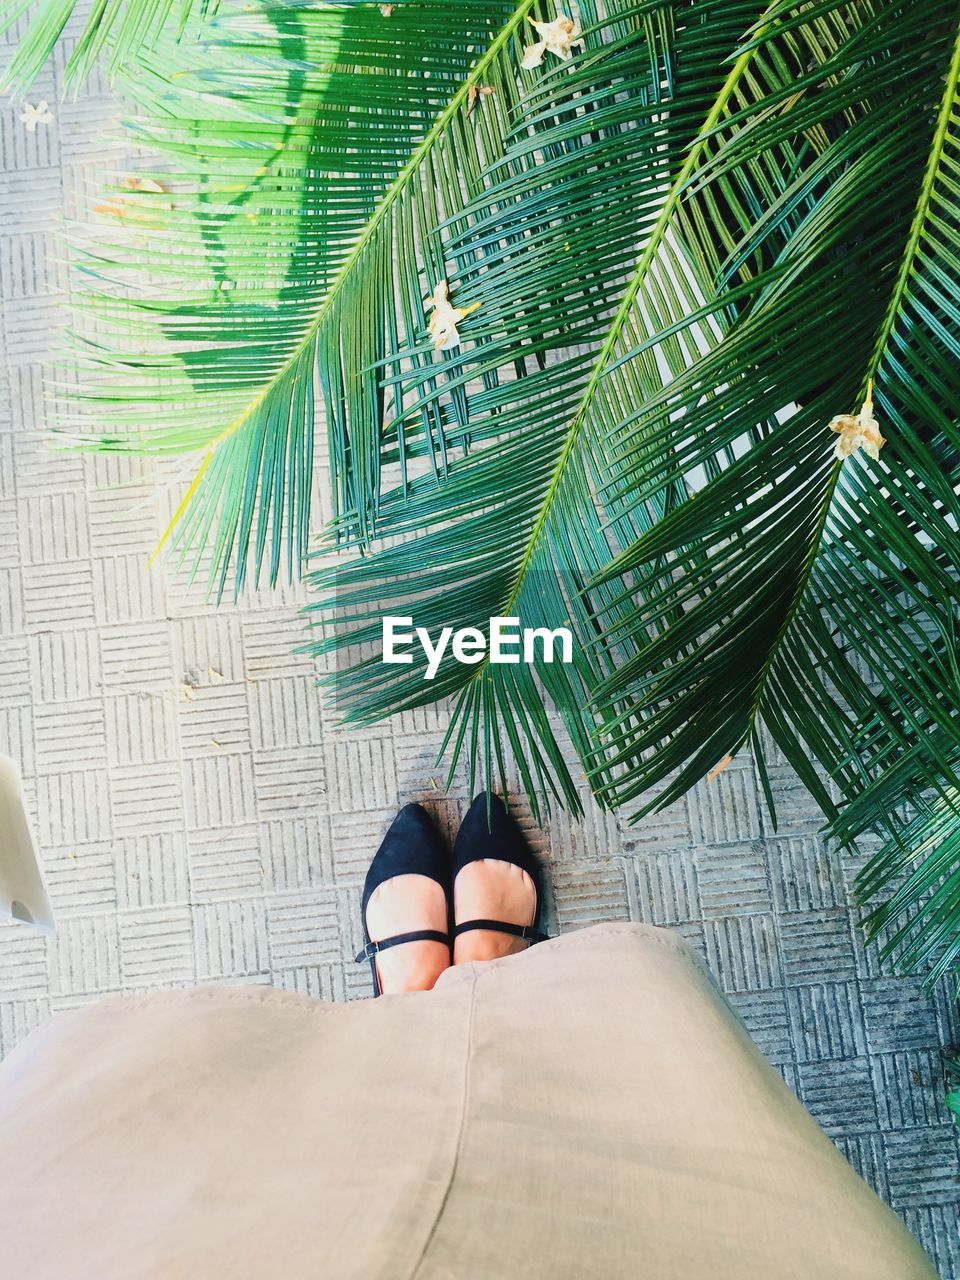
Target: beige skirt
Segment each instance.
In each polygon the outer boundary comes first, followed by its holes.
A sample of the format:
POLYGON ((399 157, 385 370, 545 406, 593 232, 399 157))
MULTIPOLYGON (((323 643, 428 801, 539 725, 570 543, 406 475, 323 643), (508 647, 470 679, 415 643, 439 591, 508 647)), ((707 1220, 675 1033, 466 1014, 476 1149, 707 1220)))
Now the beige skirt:
POLYGON ((695 953, 672 934, 644 926, 616 924, 575 932, 507 960, 448 969, 432 992, 333 1005, 267 988, 206 988, 111 1000, 57 1018, 29 1037, 0 1068, 0 1252, 19 1280, 492 1280, 638 1280, 929 1280, 935 1273, 908 1232, 850 1168, 748 1038, 695 953))

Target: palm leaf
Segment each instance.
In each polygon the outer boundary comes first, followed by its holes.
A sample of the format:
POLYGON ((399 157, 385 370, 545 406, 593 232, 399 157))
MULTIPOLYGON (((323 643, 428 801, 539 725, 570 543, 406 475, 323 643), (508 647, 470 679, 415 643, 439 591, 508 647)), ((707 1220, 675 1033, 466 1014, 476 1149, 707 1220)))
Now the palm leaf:
POLYGON ((950 965, 955 903, 958 382, 957 19, 934 0, 795 5, 622 0, 582 4, 585 48, 571 61, 528 74, 519 67, 524 21, 541 7, 426 4, 399 6, 387 40, 378 8, 299 4, 223 14, 171 80, 164 54, 143 65, 138 136, 158 150, 157 193, 138 193, 138 240, 117 234, 82 251, 97 339, 76 335, 93 372, 87 410, 109 413, 120 429, 97 447, 204 451, 200 470, 173 522, 171 543, 181 556, 206 548, 216 589, 262 565, 294 571, 306 555, 315 376, 326 408, 335 491, 333 542, 365 555, 315 569, 317 650, 338 657, 332 681, 344 714, 362 722, 453 694, 457 700, 447 744, 489 778, 515 763, 532 797, 578 802, 564 754, 568 737, 605 804, 633 804, 653 787, 664 804, 766 727, 825 807, 840 840, 876 830, 887 842, 860 882, 890 959, 950 965), (414 614, 419 625, 488 628, 491 617, 514 614, 524 626, 571 626, 578 641, 572 665, 443 664, 431 683, 420 664, 386 669, 378 652, 382 614, 414 614), (828 421, 857 407, 872 388, 889 440, 879 462, 833 459, 828 421), (437 353, 426 338, 423 298, 442 279, 469 315, 460 348, 437 353), (496 91, 471 112, 480 86, 496 91))
MULTIPOLYGON (((661 158, 666 170, 656 185, 629 194, 639 255, 588 363, 526 374, 519 390, 537 409, 524 420, 515 413, 497 446, 472 457, 439 492, 424 484, 413 505, 403 494, 380 503, 380 530, 402 542, 358 565, 317 574, 315 586, 335 590, 341 607, 367 606, 366 630, 337 629, 324 647, 373 642, 381 613, 408 613, 411 599, 423 625, 483 626, 491 616, 516 614, 526 626, 573 624, 580 644, 574 669, 480 667, 469 673, 452 662, 432 689, 417 668, 386 674, 375 656, 336 675, 337 693, 352 715, 367 719, 460 688, 450 743, 468 748, 475 768, 495 762, 498 724, 536 764, 523 778, 535 790, 544 771, 569 793, 562 749, 545 715, 543 692, 559 708, 577 751, 592 767, 597 788, 616 801, 632 798, 645 784, 636 739, 638 671, 646 661, 648 617, 635 609, 629 594, 611 593, 586 607, 583 590, 617 545, 655 546, 652 559, 672 551, 671 532, 697 505, 682 501, 697 467, 756 484, 751 452, 733 469, 728 465, 748 441, 768 457, 785 446, 775 418, 785 403, 779 386, 758 384, 753 347, 794 345, 787 367, 795 369, 820 346, 836 368, 842 361, 834 332, 799 337, 768 329, 772 317, 789 313, 791 292, 815 265, 808 286, 819 297, 828 286, 846 308, 845 255, 852 238, 882 230, 894 260, 917 187, 907 172, 885 206, 872 211, 863 202, 864 156, 890 133, 890 120, 903 114, 919 133, 926 125, 922 92, 937 73, 933 65, 923 86, 902 77, 878 92, 877 63, 889 64, 890 28, 881 18, 849 27, 842 5, 782 32, 775 5, 764 29, 737 52, 737 34, 751 23, 738 11, 739 29, 717 31, 713 66, 695 8, 676 31, 698 54, 700 79, 686 85, 684 47, 679 48, 669 115, 686 122, 694 92, 702 105, 695 142, 661 158), (598 753, 598 727, 618 700, 627 703, 625 723, 598 753), (736 155, 750 128, 771 139, 760 154, 736 155), (694 383, 691 366, 716 374, 709 388, 694 383), (732 69, 717 74, 732 50, 732 69), (758 229, 756 210, 770 210, 758 229)), ((469 228, 484 244, 482 267, 495 277, 487 295, 505 317, 516 316, 522 299, 562 306, 541 281, 542 262, 504 241, 499 207, 469 228)), ((551 224, 584 238, 597 231, 588 260, 602 270, 610 226, 585 226, 564 211, 582 198, 579 174, 593 144, 583 141, 552 192, 551 224)), ((455 358, 461 381, 508 366, 529 330, 512 322, 480 349, 455 358)), ((469 404, 471 425, 511 407, 518 390, 508 382, 495 398, 486 389, 469 404)), ((683 786, 721 757, 729 735, 712 711, 708 739, 683 786)), ((644 607, 660 622, 684 613, 683 597, 666 602, 652 578, 644 607)), ((862 343, 871 345, 890 290, 889 273, 875 284, 874 324, 864 321, 862 343)), ((752 656, 765 627, 779 628, 774 600, 742 645, 752 656)), ((831 386, 807 412, 806 439, 823 430, 822 402, 837 395, 831 386)), ((929 11, 900 20, 904 33, 929 27, 929 11)), ((683 757, 677 748, 657 769, 672 770, 683 757)), ((463 256, 477 250, 467 237, 463 256)), ((430 389, 419 403, 436 402, 430 389)))
MULTIPOLYGON (((655 5, 612 6, 609 15, 586 27, 587 48, 581 58, 528 95, 507 139, 506 153, 474 200, 441 227, 468 297, 478 300, 477 347, 450 354, 448 383, 439 389, 409 371, 394 376, 406 415, 397 424, 399 434, 427 408, 438 407, 448 445, 461 439, 448 388, 462 390, 472 439, 497 438, 459 463, 440 488, 429 474, 382 497, 377 531, 400 542, 354 564, 318 571, 311 580, 318 592, 332 591, 345 621, 316 645, 320 652, 370 646, 369 656, 334 675, 337 697, 352 718, 362 720, 459 692, 449 742, 468 753, 472 772, 505 773, 499 727, 533 797, 555 794, 576 805, 576 793, 544 701, 545 689, 582 757, 593 749, 594 720, 586 705, 596 678, 579 591, 587 568, 605 564, 611 550, 591 495, 599 465, 583 415, 630 309, 623 282, 649 229, 658 225, 662 200, 683 169, 693 131, 714 106, 738 27, 705 24, 706 6, 691 6, 668 39, 645 22, 655 5), (433 683, 425 685, 421 665, 385 672, 375 650, 382 615, 413 612, 420 626, 450 624, 488 629, 491 616, 517 616, 524 627, 572 624, 582 635, 575 663, 466 668, 448 660, 433 683), (683 110, 673 115, 662 82, 688 85, 683 110), (618 180, 597 200, 598 178, 615 171, 618 180), (571 279, 571 263, 591 264, 583 283, 571 279), (550 158, 531 173, 526 158, 534 151, 550 158), (625 22, 634 27, 630 39, 617 39, 625 22), (553 121, 544 118, 543 103, 548 93, 553 121)), ((631 535, 650 522, 646 513, 627 522, 631 535)), ((668 358, 678 368, 683 354, 677 345, 668 358)), ((322 600, 315 610, 325 621, 329 606, 322 600)))
MULTIPOLYGON (((947 82, 930 75, 918 103, 936 88, 943 97, 917 116, 902 115, 909 149, 888 162, 888 176, 910 175, 910 152, 928 157, 911 217, 889 221, 890 243, 882 226, 867 224, 861 233, 872 260, 890 260, 886 281, 851 245, 852 277, 858 281, 856 315, 849 314, 838 375, 846 367, 851 392, 873 386, 888 442, 878 462, 832 460, 822 433, 834 393, 809 392, 780 354, 777 395, 800 406, 785 423, 618 561, 617 574, 674 557, 630 622, 654 637, 638 658, 613 675, 601 694, 627 706, 609 723, 624 769, 615 786, 618 800, 663 782, 669 767, 680 771, 659 799, 676 794, 712 759, 737 749, 762 721, 834 818, 833 832, 847 843, 872 830, 886 839, 859 879, 860 895, 875 905, 867 921, 869 936, 883 938, 882 956, 910 970, 932 962, 935 979, 960 956, 957 767, 960 750, 956 624, 960 603, 958 518, 960 365, 960 310, 956 304, 960 243, 960 39, 955 22, 946 34, 947 82), (660 625, 665 609, 679 606, 683 620, 660 625)), ((772 340, 788 352, 789 329, 764 312, 772 340)), ((830 375, 829 351, 807 345, 807 358, 817 352, 816 378, 830 375)), ((820 320, 831 301, 817 281, 820 320)), ((803 293, 793 289, 790 302, 802 315, 803 293)), ((869 161, 885 159, 883 148, 871 147, 869 161)), ((879 206, 889 218, 888 185, 879 206)), ((932 27, 924 50, 933 53, 932 27)))
MULTIPOLYGON (((425 0, 384 18, 377 5, 285 5, 277 9, 225 11, 173 81, 165 75, 165 50, 130 89, 149 109, 131 128, 176 171, 173 181, 159 167, 146 175, 168 189, 151 199, 144 233, 134 242, 125 228, 80 247, 78 264, 98 326, 93 345, 78 341, 85 402, 82 419, 63 424, 74 431, 107 408, 117 429, 109 438, 90 438, 89 447, 173 452, 204 450, 199 470, 172 524, 172 545, 184 556, 196 545, 212 552, 211 581, 222 592, 232 568, 239 591, 252 558, 256 575, 267 561, 272 582, 284 563, 295 574, 306 555, 316 378, 326 410, 337 508, 351 512, 356 529, 365 536, 379 489, 380 442, 387 405, 378 377, 361 371, 384 360, 390 342, 423 330, 424 276, 435 284, 447 271, 427 223, 474 190, 482 158, 500 155, 499 121, 510 111, 517 83, 501 78, 501 67, 530 6, 425 0), (484 101, 485 123, 466 119, 469 90, 482 80, 497 93, 484 101), (147 355, 158 336, 166 340, 160 352, 147 355)), ((444 378, 443 358, 424 348, 411 358, 429 381, 444 378)), ((437 427, 426 413, 420 425, 430 441, 437 427)), ((399 440, 401 464, 407 466, 407 441, 399 440)))
MULTIPOLYGON (((215 13, 219 0, 96 0, 66 61, 65 81, 68 85, 84 80, 98 59, 102 59, 109 73, 114 73, 156 44, 165 31, 173 31, 178 39, 194 34, 207 18, 215 13)), ((0 7, 0 36, 30 15, 15 52, 0 78, 0 91, 16 90, 25 91, 43 68, 77 7, 77 0, 5 0, 0 7)))

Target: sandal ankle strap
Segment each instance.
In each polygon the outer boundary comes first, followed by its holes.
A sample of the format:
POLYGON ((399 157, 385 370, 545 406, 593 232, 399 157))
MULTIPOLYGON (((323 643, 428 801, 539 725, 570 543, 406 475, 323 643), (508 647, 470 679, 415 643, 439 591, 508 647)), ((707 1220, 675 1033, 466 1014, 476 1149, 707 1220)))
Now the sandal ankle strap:
POLYGON ((478 919, 456 924, 453 933, 454 938, 471 930, 489 930, 509 934, 531 942, 532 944, 548 940, 548 935, 532 926, 523 926, 505 922, 483 919, 478 919))
POLYGON ((361 952, 355 958, 355 963, 361 963, 370 959, 379 952, 383 951, 392 947, 416 941, 434 941, 439 942, 449 947, 451 942, 450 934, 432 930, 418 930, 396 935, 379 941, 368 941, 361 952))

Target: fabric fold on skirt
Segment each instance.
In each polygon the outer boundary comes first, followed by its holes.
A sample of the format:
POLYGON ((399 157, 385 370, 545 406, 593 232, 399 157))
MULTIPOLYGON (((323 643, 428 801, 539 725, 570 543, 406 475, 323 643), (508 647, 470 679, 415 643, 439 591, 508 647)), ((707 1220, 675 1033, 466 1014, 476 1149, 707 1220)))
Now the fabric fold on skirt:
POLYGON ((858 1177, 755 1047, 694 951, 668 930, 613 923, 573 932, 506 960, 450 968, 431 992, 334 1005, 266 987, 210 987, 109 1000, 57 1017, 27 1038, 0 1068, 0 1238, 20 1280, 314 1280, 636 1280, 936 1280, 929 1261, 897 1218, 858 1177))

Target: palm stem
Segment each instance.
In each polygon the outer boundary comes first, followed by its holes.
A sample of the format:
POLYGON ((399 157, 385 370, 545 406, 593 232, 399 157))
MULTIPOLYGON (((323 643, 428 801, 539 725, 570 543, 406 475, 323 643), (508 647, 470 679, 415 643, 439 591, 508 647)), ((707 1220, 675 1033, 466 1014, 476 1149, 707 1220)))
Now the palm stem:
MULTIPOLYGON (((875 343, 862 389, 863 398, 869 399, 873 381, 899 314, 922 234, 939 170, 960 75, 960 27, 957 36, 928 161, 909 236, 894 289, 875 343)), ((756 694, 750 717, 751 727, 757 718, 767 677, 777 656, 781 644, 802 602, 808 581, 815 564, 822 536, 843 463, 838 460, 832 469, 806 559, 799 575, 796 591, 758 678, 756 694)))
POLYGON ((451 120, 466 102, 471 86, 479 84, 488 68, 519 28, 534 5, 535 0, 520 0, 514 13, 470 71, 460 87, 440 113, 401 171, 386 190, 330 285, 313 317, 308 321, 301 339, 253 399, 207 447, 193 483, 168 524, 150 559, 153 563, 168 540, 191 499, 216 449, 242 427, 263 404, 273 389, 286 377, 314 340, 356 264, 414 174, 443 136, 451 120))
MULTIPOLYGON (((645 278, 661 244, 691 176, 695 171, 711 132, 720 119, 731 97, 746 71, 768 26, 767 15, 780 6, 775 0, 764 11, 758 22, 753 44, 738 57, 668 193, 593 366, 526 545, 504 612, 508 617, 517 600, 521 586, 541 536, 587 414, 645 278)), ((478 668, 478 675, 486 662, 478 668)))
POLYGON ((897 320, 913 268, 940 168, 954 104, 960 84, 960 24, 959 26, 928 160, 914 216, 897 279, 871 358, 867 379, 872 380, 875 376, 897 320))

